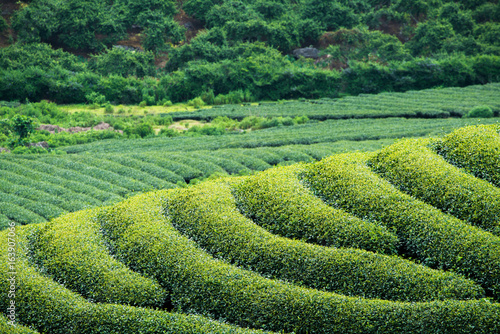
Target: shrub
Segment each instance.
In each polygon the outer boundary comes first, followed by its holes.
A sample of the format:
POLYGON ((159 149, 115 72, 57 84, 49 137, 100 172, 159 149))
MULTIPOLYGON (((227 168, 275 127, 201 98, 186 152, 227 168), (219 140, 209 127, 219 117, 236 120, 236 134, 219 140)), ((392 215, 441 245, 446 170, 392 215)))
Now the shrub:
POLYGON ((442 141, 438 141, 436 145, 437 152, 445 158, 449 162, 468 171, 477 177, 485 179, 500 188, 500 126, 496 124, 491 125, 486 125, 468 126, 454 131, 444 137, 442 141))
MULTIPOLYGON (((0 16, 0 34, 7 30, 9 27, 9 26, 3 16, 0 16)), ((1 6, 0 9, 1 11, 1 6)))
POLYGON ((494 116, 493 113, 492 109, 488 106, 477 106, 473 108, 467 113, 467 117, 472 118, 489 118, 494 116))
POLYGON ((202 99, 201 97, 197 97, 193 99, 189 101, 188 100, 188 105, 198 109, 205 105, 205 103, 202 99))
POLYGON ((264 278, 252 272, 240 269, 210 257, 192 241, 178 233, 163 216, 161 197, 168 196, 168 192, 161 192, 137 196, 104 211, 99 218, 103 230, 117 257, 129 264, 134 270, 156 278, 166 290, 171 291, 172 301, 175 308, 211 315, 216 318, 223 318, 235 324, 284 332, 347 333, 371 332, 374 328, 385 333, 414 332, 417 327, 423 333, 468 333, 472 330, 482 333, 490 333, 500 330, 500 307, 485 300, 475 301, 459 301, 449 300, 426 303, 407 303, 346 297, 337 294, 318 291, 264 278))
POLYGON ((298 125, 300 124, 304 124, 308 122, 309 120, 310 119, 306 116, 304 115, 302 116, 296 116, 293 120, 294 123, 298 125))
POLYGON ((100 106, 104 105, 106 102, 106 97, 103 95, 96 92, 92 92, 86 95, 85 96, 85 97, 88 103, 95 106, 95 105, 100 106))
POLYGON ((377 220, 396 232, 407 255, 418 259, 425 265, 435 268, 450 269, 475 280, 496 298, 500 297, 500 238, 443 213, 439 210, 399 191, 387 181, 382 179, 365 165, 366 156, 359 154, 341 154, 323 160, 309 166, 304 175, 305 181, 309 183, 313 190, 328 203, 360 217, 377 220))
POLYGON ((152 125, 148 123, 143 122, 136 125, 132 125, 126 128, 125 128, 124 132, 127 136, 136 135, 142 138, 143 138, 149 135, 152 135, 154 132, 152 125))
MULTIPOLYGON (((22 196, 20 196, 19 192, 14 190, 9 194, 3 193, 5 192, 0 192, 0 201, 11 204, 17 205, 31 211, 36 214, 48 220, 56 217, 66 213, 66 211, 57 206, 51 204, 44 201, 34 200, 27 199, 22 196)), ((1 187, 4 188, 4 186, 1 187)))
POLYGON ((239 208, 245 215, 270 232, 288 238, 305 240, 309 242, 326 246, 359 248, 382 253, 395 254, 398 242, 398 238, 384 227, 369 222, 365 222, 340 210, 328 206, 319 199, 313 196, 311 192, 300 183, 297 176, 304 168, 299 164, 283 168, 274 168, 246 179, 232 187, 239 208))
MULTIPOLYGON (((143 308, 112 304, 92 303, 40 273, 33 267, 29 265, 27 257, 27 238, 33 233, 34 229, 22 229, 16 228, 17 243, 16 270, 16 316, 23 324, 33 326, 41 333, 65 334, 69 332, 74 333, 121 333, 125 334, 148 333, 156 334, 165 333, 184 333, 189 334, 214 333, 264 333, 260 331, 239 328, 230 325, 224 324, 199 316, 185 315, 143 308)), ((2 243, 0 247, 2 255, 0 262, 3 267, 7 266, 7 230, 0 234, 2 243)), ((0 287, 9 291, 9 281, 10 275, 5 270, 0 273, 1 280, 0 287)), ((10 303, 6 293, 0 300, 0 305, 5 311, 10 303)))
POLYGON ((441 157, 425 146, 429 141, 403 140, 397 143, 376 152, 368 161, 369 165, 378 173, 401 190, 448 213, 500 236, 500 189, 461 170, 449 164, 441 157))
POLYGON ((0 315, 0 332, 4 333, 15 334, 37 334, 39 333, 26 327, 22 326, 18 324, 17 320, 12 320, 3 315, 4 314, 0 315), (12 321, 14 324, 16 325, 12 325, 12 321))
POLYGON ((143 277, 133 272, 123 264, 119 262, 110 255, 105 247, 99 231, 99 227, 93 219, 94 212, 87 210, 73 213, 52 221, 42 227, 29 237, 31 254, 35 262, 57 281, 91 301, 103 303, 125 304, 146 307, 162 307, 167 297, 166 293, 154 280, 143 277))
POLYGON ((0 202, 0 214, 1 214, 7 217, 11 220, 23 225, 39 223, 47 221, 43 217, 21 206, 12 203, 0 202))
POLYGON ((114 112, 114 108, 110 105, 112 104, 110 104, 109 103, 105 105, 105 113, 110 114, 112 114, 114 112))
MULTIPOLYGON (((321 290, 333 291, 347 295, 396 300, 422 301, 445 298, 474 298, 478 292, 477 287, 457 276, 452 278, 449 274, 436 272, 400 259, 352 249, 337 249, 308 244, 275 236, 258 226, 238 212, 230 187, 222 180, 211 182, 205 182, 196 187, 172 191, 166 197, 166 215, 171 219, 175 228, 193 240, 212 255, 244 268, 258 272, 267 277, 285 280, 321 290), (365 277, 371 277, 368 282, 365 277)), ((289 199, 281 198, 285 204, 289 199)), ((228 179, 231 183, 238 182, 228 179)))

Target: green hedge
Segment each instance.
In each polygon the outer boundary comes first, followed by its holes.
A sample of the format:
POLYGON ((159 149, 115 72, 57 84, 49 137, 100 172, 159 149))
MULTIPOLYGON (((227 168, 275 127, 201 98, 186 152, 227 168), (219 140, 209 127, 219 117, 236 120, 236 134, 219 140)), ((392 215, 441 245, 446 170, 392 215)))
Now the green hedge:
MULTIPOLYGON (((482 292, 478 286, 459 276, 432 270, 395 257, 390 257, 361 250, 324 247, 276 236, 259 227, 239 212, 229 186, 222 180, 211 182, 205 182, 196 187, 192 187, 171 192, 166 197, 166 214, 179 231, 191 238, 212 255, 244 268, 255 271, 269 278, 285 280, 313 288, 354 296, 391 300, 414 301, 425 301, 437 299, 468 299, 480 297, 482 292)), ((289 203, 289 199, 275 195, 285 203, 289 203)))
MULTIPOLYGON (((243 329, 221 323, 198 316, 193 316, 122 305, 110 304, 90 303, 82 297, 41 274, 33 267, 28 264, 27 251, 27 237, 34 232, 30 228, 17 228, 15 232, 17 240, 17 251, 15 284, 16 292, 15 304, 16 308, 16 316, 21 324, 33 327, 41 333, 62 334, 98 334, 109 333, 132 334, 173 334, 182 333, 191 334, 214 333, 261 333, 263 332, 243 329)), ((7 230, 0 233, 0 264, 3 269, 7 267, 7 230)), ((0 290, 9 291, 9 280, 10 276, 6 270, 1 270, 0 275, 0 290)), ((0 299, 0 309, 5 313, 10 302, 7 293, 3 293, 0 299)), ((28 227, 37 228, 36 224, 28 227)))
POLYGON ((104 188, 101 184, 99 189, 94 186, 94 181, 78 173, 74 173, 66 169, 60 168, 45 162, 45 157, 41 154, 35 159, 31 159, 10 155, 1 162, 1 168, 9 171, 37 181, 41 181, 65 188, 75 194, 74 198, 90 203, 110 202, 115 202, 121 198, 110 192, 110 187, 104 188))
POLYGON ((8 322, 12 321, 5 316, 0 314, 0 333, 11 334, 37 334, 39 333, 26 327, 19 325, 16 320, 14 322, 15 326, 8 322))
MULTIPOLYGON (((54 196, 67 200, 81 204, 78 209, 84 208, 84 205, 98 205, 103 202, 89 195, 75 192, 65 187, 64 184, 58 183, 55 184, 50 182, 50 176, 43 178, 31 178, 31 175, 22 173, 18 170, 11 171, 7 169, 2 171, 2 176, 8 179, 9 182, 30 187, 34 189, 42 191, 54 196)), ((65 206, 60 206, 65 209, 65 206)), ((2 161, 1 164, 6 161, 2 161)))
POLYGON ((190 152, 189 155, 190 157, 194 158, 217 165, 223 168, 226 173, 230 174, 249 173, 252 171, 245 166, 236 159, 227 159, 222 157, 217 154, 213 154, 213 152, 207 151, 201 151, 199 152, 190 152))
POLYGON ((135 270, 155 277, 165 289, 170 290, 174 307, 192 312, 208 314, 217 319, 223 319, 239 325, 263 328, 278 331, 302 333, 408 333, 491 333, 500 331, 500 306, 484 300, 461 301, 449 300, 424 303, 407 303, 355 298, 300 287, 274 280, 266 279, 252 272, 240 269, 210 257, 193 242, 179 234, 162 215, 163 209, 161 198, 169 191, 160 191, 150 194, 137 196, 114 206, 101 214, 100 221, 109 241, 115 249, 115 254, 135 270))
POLYGON ((113 258, 105 247, 99 231, 99 226, 94 220, 95 213, 88 210, 69 214, 54 220, 40 228, 30 238, 30 250, 34 261, 55 280, 64 284, 68 288, 77 292, 90 301, 105 303, 125 304, 144 307, 162 307, 165 303, 167 297, 165 291, 153 280, 141 276, 131 271, 123 264, 113 258))
POLYGON ((491 125, 482 125, 470 126, 458 129, 445 136, 442 141, 437 144, 437 151, 449 162, 465 169, 477 177, 485 179, 500 188, 500 124, 493 124, 491 125))
POLYGON ((80 165, 75 168, 73 166, 76 162, 62 157, 47 155, 41 155, 36 159, 50 165, 50 170, 54 172, 55 175, 60 175, 60 177, 68 177, 72 180, 82 182, 88 185, 104 191, 109 192, 121 197, 128 193, 128 189, 122 187, 110 181, 106 181, 106 177, 100 179, 98 176, 90 174, 85 174, 83 170, 90 170, 94 168, 89 166, 84 167, 80 165))
POLYGON ((362 154, 344 154, 331 157, 309 166, 303 176, 318 195, 328 202, 360 217, 377 220, 394 230, 402 242, 406 253, 431 267, 453 270, 475 280, 497 299, 500 299, 500 238, 443 213, 435 208, 399 191, 387 181, 382 179, 365 165, 367 157, 362 154))
POLYGON ((34 201, 18 196, 12 194, 6 193, 0 190, 0 202, 17 205, 31 211, 47 220, 54 218, 66 213, 66 211, 58 207, 51 204, 42 202, 34 201))
POLYGON ((192 179, 201 177, 205 174, 200 170, 195 168, 189 165, 173 161, 167 157, 158 156, 159 151, 153 154, 141 153, 131 154, 130 156, 136 159, 146 162, 154 164, 158 166, 169 170, 180 176, 187 182, 192 179))
POLYGON ((483 180, 478 179, 449 164, 440 156, 427 147, 429 140, 403 140, 377 152, 369 159, 368 163, 374 170, 401 190, 456 217, 500 236, 500 189, 483 180))
MULTIPOLYGON (((72 201, 66 200, 57 196, 49 194, 46 192, 35 189, 33 187, 10 183, 10 182, 4 179, 0 183, 0 190, 6 193, 17 194, 17 196, 32 200, 33 201, 38 201, 42 200, 44 203, 48 203, 67 211, 72 211, 80 209, 84 207, 83 203, 76 201, 72 201)), ((6 176, 10 176, 8 173, 6 176)), ((32 182, 35 184, 37 182, 32 182)))
POLYGON ((250 177, 232 187, 240 211, 258 224, 272 233, 288 238, 299 239, 325 246, 359 248, 375 252, 390 254, 396 254, 399 239, 390 232, 383 226, 361 220, 341 210, 330 207, 314 196, 307 188, 302 185, 297 176, 304 168, 300 163, 292 166, 274 168, 250 177))
POLYGON ((164 180, 171 184, 165 188, 172 187, 172 184, 176 184, 178 182, 185 182, 184 178, 169 170, 144 161, 140 161, 128 155, 121 155, 115 154, 113 155, 104 155, 100 157, 105 160, 109 160, 120 164, 124 166, 132 168, 151 175, 152 176, 159 179, 164 180))
POLYGON ((74 160, 80 161, 79 162, 118 174, 122 177, 132 179, 136 183, 141 183, 142 191, 149 191, 156 189, 171 188, 175 186, 174 184, 137 169, 125 166, 110 159, 110 160, 103 158, 97 158, 93 156, 85 156, 83 155, 74 160))
POLYGON ((218 155, 226 159, 231 160, 237 161, 249 169, 253 171, 262 171, 272 167, 272 166, 261 159, 250 155, 245 155, 240 152, 236 150, 221 150, 218 155))
POLYGON ((0 214, 6 216, 10 219, 24 225, 28 224, 45 222, 46 220, 44 218, 33 212, 15 204, 10 203, 0 202, 0 214))

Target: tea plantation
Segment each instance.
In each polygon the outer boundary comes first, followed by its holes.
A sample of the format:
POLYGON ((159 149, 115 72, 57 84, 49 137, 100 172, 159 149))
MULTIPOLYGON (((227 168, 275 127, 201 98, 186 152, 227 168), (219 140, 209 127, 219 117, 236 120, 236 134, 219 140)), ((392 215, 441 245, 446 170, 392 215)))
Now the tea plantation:
POLYGON ((26 155, 0 154, 0 228, 5 228, 10 219, 20 224, 46 221, 65 213, 119 201, 134 193, 185 186, 213 175, 229 174, 243 175, 264 170, 276 165, 284 165, 296 162, 314 162, 336 153, 359 150, 374 151, 392 143, 397 138, 442 135, 465 125, 480 123, 486 124, 498 122, 498 118, 475 119, 470 118, 420 119, 389 118, 375 120, 367 119, 333 120, 294 126, 265 129, 244 134, 232 134, 216 136, 108 140, 64 148, 69 154, 65 155, 35 154, 26 155))
MULTIPOLYGON (((19 333, 320 333, 499 333, 500 329, 500 224, 497 211, 500 194, 495 180, 499 179, 500 125, 493 124, 463 127, 444 136, 424 139, 404 139, 368 153, 346 153, 331 155, 336 147, 322 144, 314 155, 302 145, 285 148, 223 149, 216 156, 207 151, 195 151, 188 157, 181 154, 158 156, 150 152, 103 155, 44 156, 2 159, 2 168, 12 182, 2 182, 2 195, 10 208, 18 208, 20 214, 33 214, 23 223, 41 222, 20 227, 8 222, 14 218, 4 213, 7 229, 1 232, 1 265, 12 270, 0 272, 2 291, 15 291, 15 314, 19 333), (76 208, 64 207, 62 197, 78 194, 81 207, 89 207, 100 201, 113 204, 63 214, 76 208), (172 188, 176 184, 218 171, 220 176, 194 185, 172 188), (303 157, 298 164, 268 168, 280 162, 293 160, 285 152, 303 157), (129 193, 163 187, 168 188, 137 195, 123 200, 129 193), (223 176, 246 169, 260 172, 234 177, 223 176), (13 243, 17 246, 16 259, 12 259, 13 243), (35 201, 42 194, 45 201, 35 201), (45 173, 49 165, 53 173, 45 173), (40 221, 57 216, 49 222, 40 221)), ((14 309, 6 293, 0 300, 2 310, 14 309)), ((9 318, 0 318, 0 328, 7 326, 9 318)))

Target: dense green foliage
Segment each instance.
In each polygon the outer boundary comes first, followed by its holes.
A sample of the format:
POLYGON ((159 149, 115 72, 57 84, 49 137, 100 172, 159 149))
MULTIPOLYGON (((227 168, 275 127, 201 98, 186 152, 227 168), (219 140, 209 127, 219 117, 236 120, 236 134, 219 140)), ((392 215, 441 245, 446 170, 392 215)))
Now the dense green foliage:
MULTIPOLYGON (((166 214, 172 221, 174 227, 193 240, 214 257, 223 259, 234 265, 258 272, 267 277, 274 279, 280 279, 317 289, 336 292, 345 295, 391 300, 414 301, 425 301, 437 299, 471 299, 479 296, 477 289, 456 277, 446 277, 444 273, 430 272, 428 268, 416 266, 395 257, 383 256, 360 250, 323 247, 275 236, 254 224, 237 210, 230 186, 221 181, 203 183, 198 186, 171 192, 166 197, 166 214)), ((289 202, 283 198, 284 203, 289 202)))
MULTIPOLYGON (((33 326, 41 333, 67 334, 69 330, 72 333, 90 333, 94 334, 116 332, 129 334, 144 333, 188 333, 192 334, 205 333, 263 333, 259 331, 247 330, 220 323, 198 316, 189 316, 181 314, 115 304, 92 303, 61 285, 42 273, 29 263, 29 238, 36 229, 15 229, 15 238, 17 246, 15 286, 15 301, 16 325, 18 320, 23 324, 33 326)), ((7 267, 8 230, 1 233, 1 261, 3 266, 7 267)), ((10 277, 5 269, 0 275, 2 279, 0 286, 6 291, 10 291, 10 277)), ((6 310, 10 303, 6 293, 0 301, 1 308, 6 310)), ((20 333, 31 333, 24 331, 20 327, 20 333)))
POLYGON ((500 268, 497 264, 500 260, 500 238, 446 214, 435 208, 401 192, 388 182, 380 177, 365 165, 367 156, 360 154, 334 156, 311 165, 304 175, 305 179, 320 197, 332 205, 337 206, 359 217, 377 220, 395 232, 403 244, 404 252, 409 256, 416 258, 426 265, 434 268, 451 269, 475 280, 497 299, 500 295, 500 268))
MULTIPOLYGON (((500 307, 498 300, 500 238, 471 225, 401 192, 367 166, 367 160, 383 176, 397 183, 393 176, 407 156, 424 157, 446 171, 459 187, 466 187, 469 182, 483 182, 470 176, 458 178, 460 171, 426 147, 415 148, 415 140, 407 140, 370 154, 342 154, 313 163, 267 171, 261 174, 214 180, 191 186, 139 195, 113 205, 65 215, 50 222, 27 226, 14 226, 9 216, 0 212, 0 221, 9 227, 0 233, 3 241, 1 261, 5 267, 12 261, 10 253, 16 250, 16 316, 20 324, 28 325, 41 333, 97 333, 118 331, 125 333, 236 333, 253 332, 232 325, 284 332, 309 333, 409 332, 426 333, 491 333, 500 331, 500 307), (382 246, 400 240, 395 255, 383 255, 359 249, 315 246, 315 228, 301 227, 300 216, 308 219, 307 225, 325 227, 324 215, 335 211, 360 226, 375 227, 382 246), (275 195, 261 206, 266 210, 276 206, 279 217, 255 216, 257 224, 244 215, 257 209, 245 204, 255 199, 265 202, 262 192, 275 195), (278 228, 261 223, 266 219, 276 226, 297 220, 296 240, 270 234, 278 228), (173 309, 177 312, 194 313, 234 324, 226 325, 205 318, 165 312, 173 309), (386 164, 389 152, 398 158, 395 164, 386 164), (129 305, 147 305, 161 307, 155 310, 129 305), (384 241, 390 231, 398 235, 384 241)), ((106 195, 104 188, 126 195, 129 187, 147 187, 170 174, 160 167, 162 163, 195 183, 200 174, 267 169, 271 164, 284 163, 290 158, 312 161, 328 154, 328 144, 306 146, 246 149, 221 149, 217 151, 192 151, 188 157, 176 152, 160 155, 156 152, 99 155, 29 156, 2 155, 2 173, 9 179, 1 183, 6 200, 20 203, 0 207, 25 209, 22 205, 34 205, 36 197, 45 198, 41 191, 49 191, 48 183, 67 178, 73 194, 85 190, 85 178, 100 197, 106 195), (33 177, 44 178, 36 190, 30 192, 29 181, 33 177), (16 188, 15 182, 24 182, 25 186, 16 188), (55 171, 54 176, 43 172, 51 169, 55 171)), ((482 141, 493 145, 498 134, 493 126, 467 127, 464 133, 485 132, 482 141)), ((431 140, 434 148, 463 132, 459 130, 443 139, 431 140)), ((2 272, 0 287, 8 292, 10 273, 2 272)), ((0 305, 6 312, 10 300, 5 293, 0 305)), ((440 192, 440 183, 426 187, 431 191, 440 192)), ((65 188, 58 186, 51 191, 64 193, 65 188)), ((82 199, 92 202, 92 197, 80 193, 82 199)), ((46 196, 47 202, 57 200, 59 196, 46 196)), ((374 235, 358 236, 366 241, 374 235)), ((417 191, 419 178, 414 176, 417 191)), ((470 196, 470 205, 477 205, 470 196)))
POLYGON ((493 117, 494 113, 493 112, 489 106, 478 106, 473 108, 467 113, 467 117, 489 117, 493 117))
MULTIPOLYGON (((485 105, 492 110, 494 116, 500 116, 500 84, 493 84, 468 86, 464 88, 453 88, 433 89, 400 93, 383 93, 375 95, 364 94, 354 97, 347 97, 336 99, 303 100, 299 101, 262 102, 257 105, 234 105, 220 106, 209 109, 204 109, 193 112, 175 112, 167 114, 175 120, 180 120, 186 118, 200 120, 213 120, 219 117, 229 117, 233 119, 242 119, 256 115, 263 117, 296 117, 305 116, 311 119, 323 120, 328 119, 371 118, 401 117, 414 118, 431 118, 462 117, 468 115, 469 111, 479 106, 485 105)), ((480 114, 472 117, 485 117, 480 114)))
POLYGON ((272 147, 288 145, 307 145, 319 143, 334 143, 338 141, 359 141, 409 137, 419 137, 433 135, 443 135, 457 128, 477 123, 490 124, 498 122, 498 118, 479 119, 470 119, 466 118, 460 119, 451 118, 445 119, 421 119, 387 118, 378 120, 364 119, 329 120, 319 123, 310 122, 306 124, 294 126, 293 131, 288 127, 275 127, 243 134, 236 133, 223 136, 215 136, 192 138, 175 137, 171 138, 161 137, 138 140, 111 140, 61 148, 68 153, 112 153, 129 152, 132 148, 141 152, 162 150, 170 152, 201 150, 214 150, 226 148, 243 148, 272 147))
POLYGON ((212 258, 191 240, 181 235, 163 215, 162 198, 168 197, 167 191, 134 198, 114 206, 101 214, 99 220, 117 256, 130 265, 134 270, 155 277, 166 290, 171 291, 173 307, 223 318, 235 324, 288 332, 293 331, 300 333, 356 333, 382 330, 387 333, 416 330, 421 333, 443 332, 464 333, 470 332, 471 328, 484 332, 495 331, 499 328, 500 310, 497 305, 484 301, 458 301, 450 300, 426 303, 406 303, 354 298, 304 288, 274 280, 266 279, 250 271, 240 269, 212 258), (342 316, 331 317, 334 313, 342 316))
POLYGON ((441 0, 411 2, 406 0, 378 3, 367 0, 351 1, 312 1, 296 2, 263 0, 237 1, 190 0, 181 2, 151 0, 146 2, 127 0, 114 1, 72 0, 60 5, 58 0, 34 0, 16 10, 11 26, 17 33, 19 43, 0 50, 0 100, 48 99, 62 103, 86 102, 85 96, 94 93, 113 103, 133 103, 162 104, 168 101, 185 101, 204 96, 215 104, 267 99, 272 100, 296 98, 337 97, 341 94, 374 93, 384 91, 403 91, 441 86, 461 86, 500 81, 499 13, 496 1, 458 3, 441 0), (311 45, 320 46, 322 58, 314 61, 290 57, 292 50, 311 45), (119 39, 128 39, 133 29, 140 31, 142 50, 130 50, 113 46, 119 39), (50 46, 100 52, 87 61, 50 46), (173 18, 179 9, 200 21, 196 26, 189 22, 182 25, 173 18), (157 60, 167 59, 164 69, 155 66, 155 55, 157 60), (64 57, 65 63, 50 62, 56 57, 64 57))
POLYGON ((300 164, 287 167, 274 168, 233 185, 232 189, 240 211, 259 225, 272 233, 289 238, 305 240, 309 242, 332 247, 347 247, 365 249, 380 253, 394 254, 398 245, 398 239, 384 227, 370 222, 363 221, 341 210, 330 207, 317 198, 305 187, 299 181, 298 174, 304 170, 300 164))
POLYGON ((454 131, 444 137, 442 141, 437 142, 436 147, 437 151, 449 162, 468 171, 477 177, 485 179, 500 188, 500 127, 496 124, 492 125, 482 125, 465 127, 454 131))
POLYGON ((31 255, 35 263, 44 269, 55 281, 64 284, 66 288, 76 291, 88 300, 94 302, 108 303, 147 307, 161 307, 165 304, 166 294, 156 282, 138 275, 112 257, 108 252, 100 235, 99 226, 92 219, 92 214, 88 211, 81 211, 55 220, 37 230, 30 238, 31 255))
MULTIPOLYGON (((356 110, 361 110, 360 117, 372 116, 379 117, 379 112, 386 108, 398 115, 398 109, 409 115, 411 110, 419 114, 447 116, 451 113, 460 114, 473 106, 489 103, 497 114, 500 107, 496 101, 498 94, 497 83, 483 86, 443 89, 393 94, 367 95, 336 100, 325 99, 306 102, 265 103, 260 106, 230 106, 174 115, 179 118, 199 115, 206 120, 216 116, 209 125, 191 127, 184 135, 189 137, 147 136, 143 139, 123 140, 125 135, 110 131, 91 131, 75 134, 63 132, 52 134, 37 131, 29 137, 31 141, 46 140, 50 148, 65 144, 80 144, 64 148, 69 153, 91 153, 95 154, 33 155, 0 154, 1 181, 0 196, 4 203, 0 209, 1 216, 23 224, 48 220, 62 214, 102 204, 109 204, 120 200, 132 193, 193 184, 212 175, 234 174, 241 175, 265 170, 275 165, 285 165, 300 161, 311 162, 341 152, 358 150, 373 151, 393 142, 395 138, 440 135, 464 125, 482 123, 495 123, 498 119, 413 119, 391 118, 375 120, 363 119, 331 120, 319 122, 313 119, 330 118, 329 109, 335 117, 357 117, 356 110), (313 120, 300 125, 307 117, 282 117, 300 108, 300 113, 309 115, 313 120), (268 128, 241 134, 231 130, 268 128), (255 110, 268 117, 253 116, 255 110), (227 134, 222 136, 204 136, 208 134, 227 134), (107 138, 121 139, 114 141, 101 141, 107 138), (81 145, 89 141, 96 141, 89 145, 81 145)), ((67 113, 53 104, 45 102, 20 105, 16 103, 3 103, 0 112, 8 120, 19 114, 63 127, 80 126, 93 126, 104 120, 116 128, 124 128, 129 137, 135 138, 141 125, 165 126, 174 121, 170 114, 123 117, 108 115, 100 116, 87 112, 67 113)), ((9 125, 3 128, 6 143, 12 135, 9 125)), ((27 147, 17 147, 14 154, 22 149, 31 150, 27 147)), ((51 153, 66 153, 62 150, 51 153)), ((488 167, 482 167, 485 173, 488 167)))
MULTIPOLYGON (((27 224, 52 219, 65 213, 80 210, 88 207, 116 202, 133 193, 163 188, 171 188, 177 185, 184 186, 188 183, 195 183, 212 175, 245 174, 270 168, 274 165, 317 160, 337 152, 357 148, 363 148, 365 143, 340 142, 336 145, 311 145, 305 146, 295 145, 276 148, 236 149, 217 150, 217 158, 209 151, 191 151, 187 154, 183 152, 175 154, 159 151, 91 156, 69 155, 11 155, 3 154, 0 158, 0 198, 4 204, 0 208, 0 213, 7 218, 1 222, 0 228, 5 228, 8 223, 8 218, 22 224, 27 224)), ((369 143, 376 149, 381 147, 386 141, 369 143)))
POLYGON ((369 161, 369 165, 379 174, 403 191, 448 213, 473 225, 478 226, 497 235, 500 235, 500 189, 483 180, 478 179, 449 164, 441 157, 426 147, 427 142, 405 140, 377 152, 369 161))
POLYGON ((0 315, 0 329, 3 333, 16 334, 37 334, 39 333, 26 327, 20 325, 15 322, 14 321, 15 325, 14 327, 10 321, 12 321, 3 315, 0 315))

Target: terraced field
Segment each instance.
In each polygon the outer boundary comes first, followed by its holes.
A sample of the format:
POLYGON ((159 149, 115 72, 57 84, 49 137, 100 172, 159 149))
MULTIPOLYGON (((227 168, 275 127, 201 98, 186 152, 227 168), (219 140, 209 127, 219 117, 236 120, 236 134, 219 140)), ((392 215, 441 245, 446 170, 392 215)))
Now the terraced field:
POLYGON ((168 114, 175 120, 180 120, 188 118, 198 120, 211 120, 218 116, 228 116, 232 118, 241 119, 248 116, 275 117, 293 117, 305 115, 312 119, 322 120, 331 119, 374 118, 400 117, 413 118, 429 118, 462 117, 475 106, 485 104, 490 106, 498 117, 500 110, 500 83, 472 86, 461 88, 456 87, 439 89, 431 89, 401 93, 362 94, 336 99, 306 100, 299 102, 292 101, 261 103, 257 106, 253 105, 239 106, 231 105, 217 106, 212 109, 204 109, 194 112, 176 112, 168 114))
MULTIPOLYGON (((138 195, 111 205, 66 214, 47 223, 13 226, 1 232, 2 264, 16 273, 1 271, 0 288, 9 292, 14 277, 16 321, 33 329, 19 329, 19 333, 256 333, 264 331, 294 333, 500 333, 500 224, 497 211, 500 194, 494 180, 499 179, 500 125, 481 125, 463 128, 437 139, 405 139, 375 152, 337 154, 319 161, 269 168, 252 175, 211 180, 187 187, 161 190, 138 195), (18 247, 15 261, 11 258, 13 243, 18 247)), ((87 169, 97 172, 103 165, 127 172, 134 168, 143 185, 151 185, 158 162, 150 155, 143 153, 122 160, 79 156, 71 173, 87 169), (147 162, 141 175, 136 166, 147 158, 147 162)), ((65 157, 47 157, 47 162, 71 172, 65 157)), ((0 301, 3 311, 11 305, 6 293, 0 301)), ((209 164, 210 153, 196 158, 209 164)), ((96 182, 91 186, 104 192, 105 185, 96 182)), ((114 189, 116 196, 123 196, 123 187, 114 189)), ((0 329, 9 320, 0 317, 0 329)), ((264 152, 261 157, 270 156, 275 152, 264 152)))
POLYGON ((478 124, 490 124, 498 122, 500 117, 475 119, 463 118, 429 119, 409 119, 403 118, 365 119, 327 120, 323 122, 298 125, 292 128, 286 127, 270 128, 243 134, 230 134, 221 136, 195 137, 180 137, 168 138, 164 137, 132 140, 109 140, 60 148, 71 154, 90 153, 88 154, 107 153, 142 152, 148 151, 187 152, 201 150, 215 150, 231 148, 243 148, 274 147, 290 145, 308 145, 320 143, 333 143, 341 141, 359 141, 402 138, 407 137, 438 136, 443 135, 463 126, 478 124))
POLYGON ((286 128, 263 130, 243 135, 208 136, 195 138, 183 138, 104 141, 89 145, 81 145, 67 148, 68 152, 79 151, 75 154, 59 155, 0 155, 0 229, 5 228, 10 220, 22 224, 47 221, 62 214, 100 205, 114 203, 138 192, 174 188, 214 174, 248 174, 275 166, 300 162, 314 162, 336 153, 359 150, 374 151, 392 143, 396 138, 440 135, 466 124, 498 122, 498 118, 481 119, 444 119, 430 120, 397 118, 380 120, 333 120, 294 127, 293 132, 286 128))

